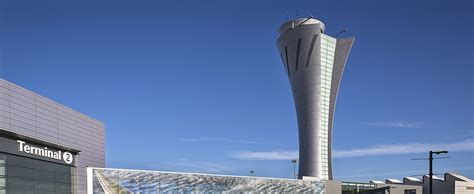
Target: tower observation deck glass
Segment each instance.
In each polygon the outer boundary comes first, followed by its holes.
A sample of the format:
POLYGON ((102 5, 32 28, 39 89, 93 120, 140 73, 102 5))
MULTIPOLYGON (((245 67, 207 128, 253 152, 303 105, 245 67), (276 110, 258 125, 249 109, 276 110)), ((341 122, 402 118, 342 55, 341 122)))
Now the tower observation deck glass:
POLYGON ((328 170, 328 157, 329 141, 328 143, 329 135, 329 111, 330 101, 331 87, 332 73, 334 61, 334 56, 336 44, 336 39, 321 33, 321 70, 320 74, 321 90, 321 104, 320 108, 321 116, 321 135, 321 154, 322 174, 321 178, 326 180, 329 179, 328 170))

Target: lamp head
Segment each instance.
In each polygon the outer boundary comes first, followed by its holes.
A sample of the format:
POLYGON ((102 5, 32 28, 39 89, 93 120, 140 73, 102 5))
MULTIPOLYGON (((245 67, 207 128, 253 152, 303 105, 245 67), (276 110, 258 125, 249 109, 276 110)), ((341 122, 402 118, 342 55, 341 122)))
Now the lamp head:
POLYGON ((447 151, 443 151, 445 150, 441 151, 434 151, 433 153, 438 155, 442 154, 446 154, 449 152, 447 151))

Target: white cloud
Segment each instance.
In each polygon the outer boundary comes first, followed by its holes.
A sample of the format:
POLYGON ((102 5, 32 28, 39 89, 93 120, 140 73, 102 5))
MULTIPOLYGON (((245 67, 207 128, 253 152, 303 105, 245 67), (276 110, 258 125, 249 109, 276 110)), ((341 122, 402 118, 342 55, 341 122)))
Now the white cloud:
POLYGON ((407 122, 396 121, 392 122, 373 122, 365 123, 370 126, 381 127, 390 127, 407 128, 422 128, 424 124, 425 123, 419 122, 407 122))
POLYGON ((387 145, 375 146, 366 148, 345 150, 334 150, 333 155, 334 158, 340 158, 355 157, 366 156, 389 155, 407 154, 424 153, 430 150, 437 150, 460 151, 474 151, 474 139, 469 139, 461 142, 435 144, 408 143, 404 144, 387 145))
POLYGON ((401 171, 393 172, 375 173, 360 173, 348 175, 338 175, 337 178, 346 180, 349 179, 361 177, 372 177, 370 178, 377 176, 396 176, 394 175, 408 176, 421 175, 426 173, 426 171, 420 170, 414 170, 412 171, 401 171))
MULTIPOLYGON (((457 152, 458 151, 474 151, 474 139, 468 139, 460 142, 432 144, 410 143, 405 144, 383 145, 361 148, 345 150, 333 150, 333 158, 340 158, 357 157, 370 156, 393 155, 408 154, 425 153, 431 150, 445 150, 457 152)), ((230 157, 246 160, 289 160, 293 159, 298 158, 298 151, 277 151, 259 152, 245 151, 243 152, 237 152, 230 155, 230 157)))
MULTIPOLYGON (((361 173, 346 175, 336 175, 337 179, 344 179, 344 180, 356 178, 361 177, 368 177, 385 176, 383 177, 390 176, 394 176, 398 175, 403 176, 417 176, 426 174, 426 170, 414 170, 410 171, 399 171, 393 172, 373 173, 361 173)), ((442 172, 454 172, 474 169, 474 166, 461 166, 463 167, 443 168, 437 169, 437 171, 442 172)), ((356 171, 367 171, 371 169, 364 169, 362 170, 356 169, 356 171)))
POLYGON ((474 130, 470 130, 469 133, 470 135, 474 135, 474 130))
POLYGON ((251 144, 268 145, 283 146, 283 144, 278 143, 260 142, 253 141, 249 140, 245 140, 233 139, 218 137, 200 137, 198 138, 185 138, 179 139, 179 141, 188 142, 221 142, 232 143, 251 144))
POLYGON ((288 160, 297 159, 298 157, 298 152, 296 151, 279 151, 259 152, 246 151, 242 152, 239 152, 231 154, 230 157, 247 160, 288 160))
POLYGON ((236 170, 235 169, 227 165, 219 163, 204 162, 185 160, 187 159, 181 159, 167 165, 178 167, 187 171, 191 171, 205 173, 226 173, 233 172, 236 170))

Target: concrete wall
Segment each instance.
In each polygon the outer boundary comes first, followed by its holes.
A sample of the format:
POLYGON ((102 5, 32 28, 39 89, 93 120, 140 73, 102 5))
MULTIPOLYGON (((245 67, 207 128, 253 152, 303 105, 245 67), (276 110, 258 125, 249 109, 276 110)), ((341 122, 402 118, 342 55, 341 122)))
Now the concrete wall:
MULTIPOLYGON (((444 178, 444 180, 437 179, 433 179, 433 194, 474 194, 474 181, 460 175, 451 173, 445 173, 444 178)), ((424 175, 422 184, 423 186, 423 192, 425 193, 429 193, 429 177, 424 175)))
POLYGON ((376 187, 379 188, 390 186, 390 193, 387 190, 386 193, 388 194, 405 194, 405 190, 416 190, 416 192, 417 194, 421 194, 423 193, 423 189, 422 186, 411 185, 395 184, 376 184, 376 187))
POLYGON ((325 181, 325 190, 326 194, 342 194, 342 189, 341 182, 339 181, 325 181))
POLYGON ((455 194, 474 194, 474 183, 470 182, 466 182, 456 181, 455 184, 455 194))
MULTIPOLYGON (((442 180, 434 179, 433 180, 433 194, 454 194, 454 182, 446 182, 442 180)), ((428 178, 424 178, 423 183, 423 189, 424 193, 428 193, 429 194, 430 189, 429 188, 429 180, 428 178)))
POLYGON ((104 123, 89 117, 44 97, 34 93, 0 78, 0 128, 8 131, 60 145, 81 151, 77 157, 77 190, 79 194, 86 193, 86 166, 105 167, 105 130, 104 123))

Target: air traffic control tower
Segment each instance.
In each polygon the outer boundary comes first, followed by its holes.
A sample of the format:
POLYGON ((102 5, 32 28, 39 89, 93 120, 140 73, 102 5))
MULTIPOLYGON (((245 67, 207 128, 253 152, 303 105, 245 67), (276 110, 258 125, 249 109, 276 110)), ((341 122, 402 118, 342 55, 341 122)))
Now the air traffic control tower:
POLYGON ((277 41, 277 46, 292 89, 296 109, 299 135, 299 164, 298 177, 309 176, 319 178, 323 180, 332 180, 332 161, 331 157, 332 131, 333 121, 336 99, 342 75, 354 38, 349 38, 337 39, 325 34, 325 26, 321 21, 311 18, 300 18, 285 22, 279 29, 279 37, 277 41))

